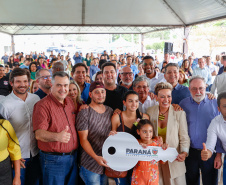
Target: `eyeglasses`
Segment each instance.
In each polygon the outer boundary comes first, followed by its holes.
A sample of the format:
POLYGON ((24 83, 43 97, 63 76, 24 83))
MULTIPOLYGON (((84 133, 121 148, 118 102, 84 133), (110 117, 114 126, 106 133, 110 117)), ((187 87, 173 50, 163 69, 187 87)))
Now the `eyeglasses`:
POLYGON ((47 78, 52 79, 52 76, 50 75, 46 76, 42 76, 38 78, 43 78, 45 80, 49 79, 47 78))
POLYGON ((130 72, 126 73, 120 73, 124 76, 128 76, 126 75, 132 76, 133 74, 133 72, 130 72))
POLYGON ((146 89, 149 87, 147 86, 135 86, 139 89, 142 89, 140 88, 146 89))
POLYGON ((201 87, 197 88, 193 87, 195 88, 191 88, 191 91, 196 92, 197 90, 202 91, 203 91, 207 88, 204 87, 201 87))

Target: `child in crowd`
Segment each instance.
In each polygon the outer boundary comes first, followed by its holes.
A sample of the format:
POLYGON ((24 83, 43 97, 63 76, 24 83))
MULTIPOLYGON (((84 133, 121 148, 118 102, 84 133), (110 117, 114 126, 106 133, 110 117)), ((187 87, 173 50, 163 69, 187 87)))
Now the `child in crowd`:
MULTIPOLYGON (((159 183, 159 179, 158 162, 154 160, 150 161, 139 161, 133 170, 132 179, 131 185, 158 185, 159 183)), ((154 128, 151 122, 147 119, 142 119, 137 123, 138 122, 135 123, 136 129, 138 136, 135 134, 134 135, 139 138, 138 141, 143 147, 152 146, 162 146, 163 150, 167 149, 167 145, 165 144, 162 145, 162 141, 159 138, 155 137, 154 128)))

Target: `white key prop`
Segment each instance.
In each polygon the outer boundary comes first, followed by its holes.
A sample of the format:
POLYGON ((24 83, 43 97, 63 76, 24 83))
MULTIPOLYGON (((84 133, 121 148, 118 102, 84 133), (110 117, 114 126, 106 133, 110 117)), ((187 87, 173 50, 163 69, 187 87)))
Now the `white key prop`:
POLYGON ((126 171, 132 168, 136 165, 138 161, 153 161, 151 160, 159 161, 159 160, 172 162, 177 158, 178 154, 177 150, 174 148, 170 148, 170 147, 166 150, 164 150, 160 147, 152 146, 148 146, 148 147, 144 149, 139 143, 135 137, 130 134, 123 132, 119 132, 113 136, 109 136, 105 141, 102 150, 103 158, 107 161, 107 165, 114 170, 119 171, 126 171))

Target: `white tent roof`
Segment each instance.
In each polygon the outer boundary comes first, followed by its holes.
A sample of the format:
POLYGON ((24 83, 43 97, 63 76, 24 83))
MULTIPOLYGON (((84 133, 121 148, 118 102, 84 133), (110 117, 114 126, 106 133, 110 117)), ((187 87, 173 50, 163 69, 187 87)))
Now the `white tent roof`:
POLYGON ((226 4, 225 0, 63 0, 47 0, 49 1, 41 0, 0 0, 0 31, 14 35, 29 34, 47 34, 70 33, 145 33, 163 29, 167 29, 177 27, 187 26, 213 20, 222 18, 226 18, 226 4))

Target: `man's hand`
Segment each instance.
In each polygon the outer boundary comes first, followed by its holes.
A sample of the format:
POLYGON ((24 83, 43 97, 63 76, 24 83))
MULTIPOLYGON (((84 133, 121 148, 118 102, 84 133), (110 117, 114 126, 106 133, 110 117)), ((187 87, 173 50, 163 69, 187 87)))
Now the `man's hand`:
POLYGON ((81 110, 89 108, 90 107, 86 104, 84 104, 80 106, 79 111, 80 113, 81 110))
POLYGON ((216 169, 220 169, 222 165, 222 162, 221 153, 217 153, 217 154, 214 161, 214 168, 216 169))
POLYGON ((25 160, 21 158, 20 161, 20 165, 22 168, 26 168, 25 164, 25 160))
POLYGON ((201 158, 203 161, 207 161, 211 156, 212 155, 211 151, 209 151, 206 147, 205 143, 203 143, 203 150, 201 152, 201 158))
POLYGON ((58 134, 58 139, 56 139, 60 142, 64 143, 68 143, 70 139, 71 135, 72 134, 68 133, 69 127, 67 126, 65 127, 67 128, 59 133, 58 134))
POLYGON ((208 99, 211 100, 215 99, 217 98, 213 95, 215 94, 209 93, 207 93, 208 99))
POLYGON ((95 159, 100 166, 109 167, 107 164, 107 161, 101 156, 97 156, 95 159))
POLYGON ((117 108, 118 109, 115 109, 113 114, 121 114, 122 111, 121 110, 117 108))
POLYGON ((174 111, 182 111, 183 109, 177 104, 172 104, 172 105, 174 109, 174 111))

